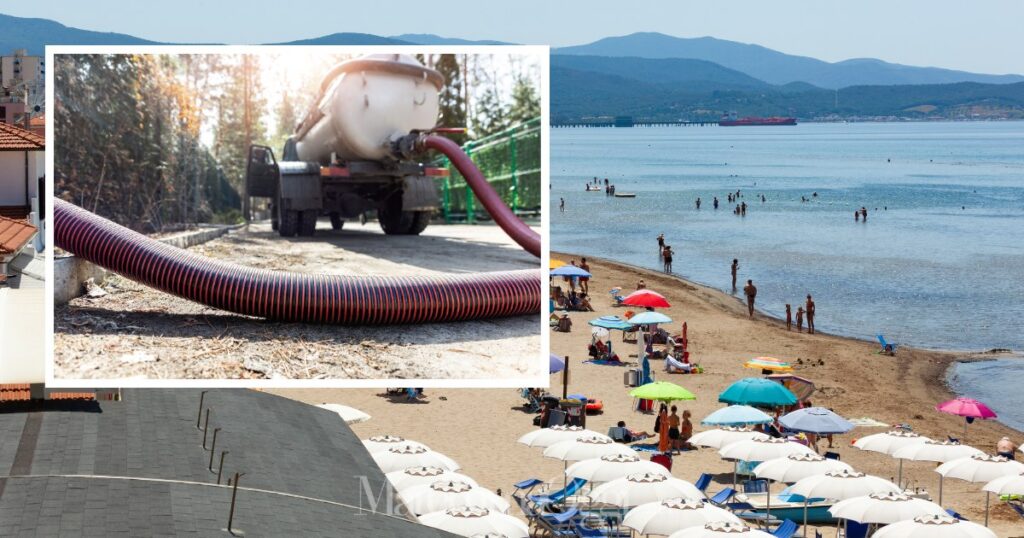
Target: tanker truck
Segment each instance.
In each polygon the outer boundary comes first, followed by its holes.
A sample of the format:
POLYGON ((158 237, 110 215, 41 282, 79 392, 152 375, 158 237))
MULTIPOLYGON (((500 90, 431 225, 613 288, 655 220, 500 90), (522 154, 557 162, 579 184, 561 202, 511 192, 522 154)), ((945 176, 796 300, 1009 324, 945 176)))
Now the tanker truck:
POLYGON ((372 54, 340 63, 329 71, 320 84, 318 94, 305 116, 285 143, 279 161, 270 147, 258 145, 250 146, 246 176, 249 196, 268 198, 273 229, 283 237, 314 235, 318 217, 328 216, 334 230, 342 228, 345 220, 362 219, 375 212, 383 232, 392 235, 418 235, 426 228, 440 201, 433 178, 448 175, 447 169, 430 167, 419 161, 424 154, 402 146, 413 135, 435 129, 439 116, 439 94, 445 82, 440 73, 423 65, 412 56, 397 54, 372 54))

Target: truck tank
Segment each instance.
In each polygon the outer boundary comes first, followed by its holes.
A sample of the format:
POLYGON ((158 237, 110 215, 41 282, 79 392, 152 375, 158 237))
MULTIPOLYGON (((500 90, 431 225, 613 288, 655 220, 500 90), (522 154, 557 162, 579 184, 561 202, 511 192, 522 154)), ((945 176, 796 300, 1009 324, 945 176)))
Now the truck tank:
POLYGON ((298 160, 328 164, 334 158, 338 160, 383 160, 392 157, 391 143, 410 132, 427 130, 436 126, 439 116, 439 94, 445 82, 440 73, 424 66, 412 56, 399 54, 373 54, 340 63, 327 74, 321 83, 319 96, 296 131, 294 138, 298 160))

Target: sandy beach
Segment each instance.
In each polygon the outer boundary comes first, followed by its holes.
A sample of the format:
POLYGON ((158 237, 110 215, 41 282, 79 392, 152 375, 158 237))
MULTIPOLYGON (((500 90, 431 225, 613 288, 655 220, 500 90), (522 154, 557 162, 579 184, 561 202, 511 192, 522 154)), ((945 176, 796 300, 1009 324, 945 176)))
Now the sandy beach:
MULTIPOLYGON (((706 374, 672 375, 661 372, 660 364, 651 364, 659 379, 677 383, 697 395, 697 401, 681 403, 679 408, 693 411, 696 432, 706 429, 698 421, 721 405, 716 397, 731 381, 760 374, 741 365, 746 359, 764 354, 796 362, 796 374, 815 381, 814 405, 831 408, 847 418, 868 417, 889 424, 907 423, 918 433, 937 439, 962 435, 963 419, 934 411, 935 404, 954 397, 943 381, 945 371, 954 360, 982 360, 985 354, 973 356, 901 347, 895 358, 877 354, 878 344, 823 334, 789 333, 781 322, 759 315, 752 321, 738 298, 673 277, 607 261, 588 259, 594 276, 590 282, 595 312, 573 312, 574 329, 570 334, 552 332, 551 352, 570 358, 570 390, 604 401, 604 414, 588 416, 587 427, 603 433, 621 419, 634 429, 652 430, 655 417, 631 411, 632 401, 623 382, 623 367, 584 364, 591 335, 586 321, 602 315, 622 314, 627 308, 613 306, 607 290, 617 286, 631 291, 639 279, 668 298, 673 307, 661 310, 673 318, 673 333, 684 320, 688 323, 691 359, 704 367, 706 374)), ((361 438, 387 433, 417 440, 458 460, 464 471, 485 486, 509 495, 513 483, 532 476, 560 483, 562 464, 514 441, 534 427, 517 391, 509 389, 432 389, 419 404, 389 399, 382 390, 296 390, 275 392, 311 403, 334 402, 354 406, 374 416, 370 421, 352 427, 361 438)), ((896 477, 897 461, 880 454, 860 451, 849 444, 858 437, 886 430, 858 427, 848 434, 836 437, 833 450, 857 470, 891 479, 896 477)), ((701 449, 676 456, 672 474, 692 482, 703 472, 716 473, 716 482, 709 489, 715 492, 731 479, 731 464, 722 461, 713 449, 701 449)), ((975 521, 983 520, 985 500, 979 485, 948 479, 944 487, 944 505, 975 521)), ((965 442, 990 453, 1004 434, 1021 443, 1024 435, 992 420, 971 424, 965 442)), ((990 527, 1001 537, 1024 537, 1024 524, 1010 508, 993 500, 990 527)), ((906 462, 903 479, 937 497, 938 477, 930 463, 906 462)), ((636 344, 615 348, 626 362, 635 362, 636 344)), ((551 376, 551 391, 560 393, 561 373, 551 376)), ((552 253, 553 258, 568 261, 573 255, 552 253)), ((816 319, 825 320, 830 313, 819 309, 816 319)), ((825 527, 822 534, 833 535, 835 527, 825 527)), ((521 515, 516 507, 510 513, 521 515)))

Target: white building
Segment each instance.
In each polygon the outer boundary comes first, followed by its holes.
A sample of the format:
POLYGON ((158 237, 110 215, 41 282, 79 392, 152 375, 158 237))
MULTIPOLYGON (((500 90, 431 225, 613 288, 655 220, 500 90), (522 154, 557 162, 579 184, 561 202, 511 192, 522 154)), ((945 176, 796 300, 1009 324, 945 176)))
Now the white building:
POLYGON ((42 136, 16 126, 0 123, 0 215, 16 218, 25 218, 33 208, 33 199, 39 200, 40 184, 45 172, 45 142, 42 136))

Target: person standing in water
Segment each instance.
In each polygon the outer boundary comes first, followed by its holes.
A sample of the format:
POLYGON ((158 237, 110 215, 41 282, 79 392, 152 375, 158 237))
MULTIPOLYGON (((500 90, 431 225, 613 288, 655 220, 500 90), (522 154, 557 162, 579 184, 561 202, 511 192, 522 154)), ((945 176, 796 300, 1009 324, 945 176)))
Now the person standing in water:
POLYGON ((791 331, 792 325, 792 320, 791 305, 786 303, 785 307, 786 321, 787 331, 791 331))
POLYGON ((719 201, 716 195, 713 200, 713 207, 716 211, 718 209, 719 205, 719 201))
POLYGON ((855 222, 859 222, 860 218, 860 214, 859 210, 855 210, 854 214, 855 216, 855 222))
POLYGON ((737 289, 737 275, 739 266, 738 259, 733 259, 731 267, 732 285, 732 290, 734 294, 737 289))
POLYGON ((560 207, 560 212, 564 213, 565 207, 565 203, 564 198, 560 198, 560 204, 559 209, 560 207))
POLYGON ((803 327, 804 309, 801 305, 796 312, 796 325, 798 332, 802 333, 803 327))
POLYGON ((672 273, 672 264, 673 252, 671 246, 666 245, 663 252, 664 271, 667 273, 672 273))
POLYGON ((748 310, 748 314, 750 318, 754 318, 755 305, 755 301, 757 292, 757 288, 753 285, 752 280, 748 279, 746 285, 743 290, 745 294, 747 302, 748 310))
POLYGON ((696 200, 695 205, 696 205, 696 209, 699 210, 701 205, 701 200, 699 196, 696 200))
POLYGON ((658 235, 657 240, 658 244, 659 256, 663 256, 664 255, 665 243, 664 235, 663 233, 658 235))
POLYGON ((814 326, 815 304, 810 294, 808 294, 806 298, 806 302, 805 309, 807 319, 808 333, 810 334, 814 334, 814 326))

